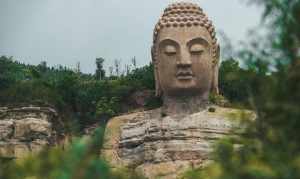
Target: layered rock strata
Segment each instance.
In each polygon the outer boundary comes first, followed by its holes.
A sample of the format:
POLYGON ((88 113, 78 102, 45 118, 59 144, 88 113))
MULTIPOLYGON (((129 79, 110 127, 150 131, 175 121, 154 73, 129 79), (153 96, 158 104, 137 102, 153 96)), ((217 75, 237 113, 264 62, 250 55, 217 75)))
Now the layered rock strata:
POLYGON ((11 108, 5 107, 1 107, 0 110, 0 158, 11 158, 11 159, 23 157, 29 153, 34 152, 40 151, 43 147, 48 146, 52 146, 56 144, 58 139, 58 131, 62 124, 58 119, 57 113, 54 109, 47 107, 34 107, 31 106, 27 107, 11 108))
MULTIPOLYGON (((190 115, 169 117, 171 116, 161 117, 161 109, 150 111, 131 114, 113 118, 108 124, 106 130, 104 150, 102 152, 103 156, 115 167, 124 167, 136 169, 149 178, 154 178, 158 177, 167 178, 175 178, 187 169, 192 167, 202 167, 211 161, 210 154, 213 149, 214 144, 220 139, 227 136, 234 136, 239 134, 238 129, 242 129, 237 119, 245 112, 235 109, 214 107, 215 112, 209 112, 208 108, 200 112, 190 115)), ((250 111, 245 113, 251 115, 250 111)))

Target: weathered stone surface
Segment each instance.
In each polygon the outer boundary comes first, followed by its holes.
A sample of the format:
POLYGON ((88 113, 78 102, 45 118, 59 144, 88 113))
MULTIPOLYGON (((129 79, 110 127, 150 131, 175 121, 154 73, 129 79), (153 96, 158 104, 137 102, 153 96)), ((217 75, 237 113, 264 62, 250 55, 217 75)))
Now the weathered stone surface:
POLYGON ((150 178, 154 178, 160 176, 167 178, 173 178, 186 169, 190 167, 201 167, 211 160, 210 153, 217 140, 227 136, 233 136, 238 135, 238 131, 232 129, 240 129, 239 120, 237 120, 242 114, 253 115, 248 111, 245 112, 235 109, 215 107, 215 112, 211 112, 207 109, 190 115, 161 117, 161 109, 151 111, 136 113, 118 117, 111 119, 107 126, 106 132, 104 149, 102 152, 105 157, 113 166, 134 168, 140 171, 150 178))
POLYGON ((163 107, 164 113, 168 115, 183 114, 191 114, 204 109, 208 104, 210 93, 218 94, 218 68, 220 48, 217 40, 214 26, 207 16, 197 4, 191 3, 178 2, 170 4, 159 19, 155 27, 153 36, 152 59, 154 67, 156 94, 163 98, 163 107))
POLYGON ((45 117, 44 119, 30 118, 26 118, 24 119, 15 121, 15 125, 14 136, 16 138, 21 138, 25 139, 31 136, 33 137, 34 134, 39 135, 44 135, 45 137, 49 137, 51 134, 51 125, 50 121, 45 120, 45 117))
POLYGON ((0 145, 0 157, 3 158, 20 158, 26 156, 30 151, 30 146, 25 142, 12 141, 14 140, 7 142, 1 142, 0 145))
POLYGON ((14 147, 12 147, 12 143, 10 144, 9 144, 5 142, 0 142, 0 155, 1 157, 10 158, 14 158, 15 154, 14 156, 15 151, 14 153, 14 147))
POLYGON ((30 143, 30 151, 35 153, 38 152, 43 149, 43 147, 47 146, 49 145, 49 141, 45 140, 37 139, 33 141, 30 143))
POLYGON ((61 123, 55 110, 47 107, 42 107, 27 106, 23 107, 14 107, 16 108, 8 107, 0 107, 0 158, 20 158, 26 156, 30 152, 36 152, 40 151, 43 147, 55 145, 57 142, 57 129, 63 127, 61 123))
POLYGON ((13 134, 13 120, 9 119, 5 120, 0 120, 0 141, 2 140, 6 140, 12 136, 13 134))

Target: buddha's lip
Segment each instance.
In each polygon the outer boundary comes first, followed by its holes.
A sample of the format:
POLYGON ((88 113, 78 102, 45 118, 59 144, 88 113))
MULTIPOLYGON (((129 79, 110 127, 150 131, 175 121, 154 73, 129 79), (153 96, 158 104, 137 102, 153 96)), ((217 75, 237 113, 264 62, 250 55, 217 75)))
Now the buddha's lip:
POLYGON ((177 79, 180 80, 190 80, 194 77, 190 75, 191 76, 177 76, 177 79))
POLYGON ((177 72, 176 76, 193 76, 193 73, 190 71, 181 71, 177 72))
POLYGON ((188 71, 181 71, 177 73, 176 76, 178 79, 190 79, 194 77, 192 76, 194 76, 192 72, 188 71))

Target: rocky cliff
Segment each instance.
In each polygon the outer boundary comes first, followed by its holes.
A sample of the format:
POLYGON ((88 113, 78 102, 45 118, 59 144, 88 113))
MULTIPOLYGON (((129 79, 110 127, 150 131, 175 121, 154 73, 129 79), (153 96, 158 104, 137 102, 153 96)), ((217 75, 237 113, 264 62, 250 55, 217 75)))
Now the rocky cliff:
POLYGON ((191 115, 170 117, 162 117, 160 109, 156 110, 131 114, 113 118, 107 125, 105 138, 106 140, 102 153, 107 160, 115 167, 124 167, 136 169, 149 178, 175 178, 187 169, 195 167, 203 167, 212 160, 210 154, 213 149, 213 145, 220 139, 226 137, 239 135, 241 127, 238 119, 241 114, 247 114, 251 115, 250 111, 245 112, 235 109, 214 107, 212 111, 208 109, 191 115))
POLYGON ((53 108, 47 107, 36 107, 30 106, 28 107, 0 107, 0 158, 19 158, 24 156, 30 152, 37 152, 46 146, 52 146, 57 144, 58 138, 58 131, 62 128, 62 124, 58 118, 57 112, 53 108))

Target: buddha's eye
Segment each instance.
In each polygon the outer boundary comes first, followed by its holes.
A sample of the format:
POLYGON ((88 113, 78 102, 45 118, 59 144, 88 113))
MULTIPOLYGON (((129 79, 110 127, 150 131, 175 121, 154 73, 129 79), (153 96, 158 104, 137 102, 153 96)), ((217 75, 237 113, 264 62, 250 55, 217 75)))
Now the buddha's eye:
POLYGON ((176 55, 177 51, 176 52, 176 47, 172 45, 166 45, 165 48, 165 54, 170 56, 175 55, 176 55))
POLYGON ((195 55, 199 55, 203 53, 204 51, 204 47, 201 45, 199 44, 195 44, 191 46, 190 49, 190 53, 195 55))

